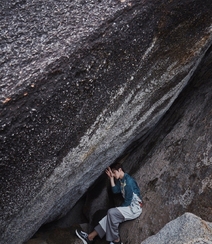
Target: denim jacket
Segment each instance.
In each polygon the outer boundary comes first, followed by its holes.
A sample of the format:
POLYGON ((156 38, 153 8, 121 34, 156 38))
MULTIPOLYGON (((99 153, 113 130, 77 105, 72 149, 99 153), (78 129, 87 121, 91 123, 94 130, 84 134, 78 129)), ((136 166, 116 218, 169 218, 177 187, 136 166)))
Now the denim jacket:
POLYGON ((137 203, 139 200, 141 203, 142 199, 140 194, 140 190, 138 186, 136 181, 130 176, 126 173, 125 173, 123 178, 118 180, 116 183, 117 184, 113 187, 112 188, 113 193, 121 193, 124 199, 124 202, 120 205, 123 206, 131 206, 132 202, 134 202, 135 198, 135 194, 137 196, 136 199, 137 203))

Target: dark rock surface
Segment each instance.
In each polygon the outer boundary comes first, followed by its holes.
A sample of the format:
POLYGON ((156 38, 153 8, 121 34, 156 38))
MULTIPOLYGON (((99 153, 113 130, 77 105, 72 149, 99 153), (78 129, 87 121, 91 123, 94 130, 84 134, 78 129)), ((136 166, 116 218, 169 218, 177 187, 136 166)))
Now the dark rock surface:
MULTIPOLYGON (((139 139, 143 141, 167 111, 189 81, 211 44, 211 19, 212 1, 188 1, 96 1, 19 1, 5 2, 1 3, 1 24, 0 46, 2 54, 0 58, 1 117, 0 122, 1 172, 1 201, 0 238, 3 243, 21 243, 32 236, 42 224, 56 219, 66 214, 93 183, 108 165, 128 149, 132 151, 139 139)), ((169 178, 164 174, 164 182, 169 178)))

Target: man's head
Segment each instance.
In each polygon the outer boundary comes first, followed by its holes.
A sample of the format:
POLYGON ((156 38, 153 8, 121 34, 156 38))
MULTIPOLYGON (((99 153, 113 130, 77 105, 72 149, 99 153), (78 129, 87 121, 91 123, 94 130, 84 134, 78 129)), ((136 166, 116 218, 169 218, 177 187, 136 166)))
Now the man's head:
POLYGON ((119 163, 115 163, 110 166, 110 167, 114 177, 117 179, 122 179, 124 176, 124 171, 122 165, 119 163))

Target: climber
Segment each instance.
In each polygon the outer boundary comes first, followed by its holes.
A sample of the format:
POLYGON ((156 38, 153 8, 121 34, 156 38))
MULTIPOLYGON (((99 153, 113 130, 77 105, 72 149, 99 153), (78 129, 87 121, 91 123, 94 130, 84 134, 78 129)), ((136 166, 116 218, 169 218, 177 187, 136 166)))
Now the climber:
POLYGON ((99 221, 99 223, 90 234, 84 232, 76 229, 76 234, 83 242, 85 244, 93 243, 93 239, 98 235, 101 239, 106 233, 106 240, 110 242, 110 244, 122 244, 119 234, 118 228, 120 223, 125 221, 134 219, 140 216, 142 212, 142 202, 139 188, 136 182, 132 177, 125 173, 120 163, 115 163, 107 168, 105 172, 109 177, 113 193, 121 193, 124 199, 124 200, 120 207, 117 207, 109 209, 105 217, 99 221), (117 180, 116 185, 114 178, 117 180))

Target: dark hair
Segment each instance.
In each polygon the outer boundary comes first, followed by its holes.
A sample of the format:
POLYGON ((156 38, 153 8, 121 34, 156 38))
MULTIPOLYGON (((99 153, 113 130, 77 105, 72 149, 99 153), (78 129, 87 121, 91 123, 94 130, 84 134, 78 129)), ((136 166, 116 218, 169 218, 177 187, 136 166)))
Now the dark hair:
POLYGON ((113 163, 110 167, 112 171, 112 169, 117 170, 121 168, 124 172, 124 170, 122 164, 118 163, 113 163))

